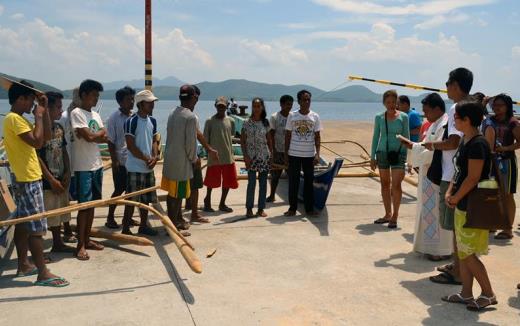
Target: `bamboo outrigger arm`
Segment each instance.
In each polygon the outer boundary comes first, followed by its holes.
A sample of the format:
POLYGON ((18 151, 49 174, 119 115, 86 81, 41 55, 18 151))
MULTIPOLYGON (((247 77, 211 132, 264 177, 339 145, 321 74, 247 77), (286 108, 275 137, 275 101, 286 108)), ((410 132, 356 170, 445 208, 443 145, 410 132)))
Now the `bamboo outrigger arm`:
MULTIPOLYGON (((402 87, 409 88, 417 90, 425 90, 435 92, 443 93, 447 93, 446 89, 433 88, 414 84, 410 84, 400 83, 384 80, 379 80, 356 76, 351 75, 347 78, 351 80, 356 80, 372 82, 382 84, 402 87)), ((520 105, 520 101, 513 101, 513 104, 518 105, 520 105)))

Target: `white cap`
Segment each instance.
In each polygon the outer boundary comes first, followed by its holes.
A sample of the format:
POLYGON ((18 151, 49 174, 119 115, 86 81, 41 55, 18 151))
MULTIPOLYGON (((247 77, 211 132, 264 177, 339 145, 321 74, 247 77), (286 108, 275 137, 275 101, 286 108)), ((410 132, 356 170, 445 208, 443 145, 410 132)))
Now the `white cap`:
POLYGON ((158 98, 154 96, 154 94, 149 90, 142 90, 135 95, 135 103, 137 104, 143 101, 148 102, 153 102, 158 100, 158 98))

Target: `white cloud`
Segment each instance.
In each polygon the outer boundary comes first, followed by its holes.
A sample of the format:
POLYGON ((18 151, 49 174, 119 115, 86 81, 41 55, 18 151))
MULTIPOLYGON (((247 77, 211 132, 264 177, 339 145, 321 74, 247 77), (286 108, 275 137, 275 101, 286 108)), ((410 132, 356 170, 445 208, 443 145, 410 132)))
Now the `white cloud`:
POLYGON ((497 0, 438 0, 424 1, 416 5, 414 1, 402 1, 404 5, 386 5, 381 1, 361 1, 339 0, 312 0, 317 4, 325 6, 337 11, 359 14, 398 15, 419 15, 430 16, 444 14, 460 8, 491 4, 497 0))
POLYGON ((515 58, 519 58, 520 60, 520 45, 516 46, 513 46, 512 49, 512 57, 515 58))
POLYGON ((316 25, 311 23, 284 23, 286 24, 281 24, 280 27, 281 27, 293 30, 297 30, 314 29, 316 28, 316 25))
MULTIPOLYGON (((144 37, 142 31, 131 25, 126 25, 119 31, 70 33, 59 27, 49 25, 40 18, 29 22, 22 23, 17 29, 13 29, 0 27, 0 44, 2 44, 2 56, 0 56, 0 66, 5 67, 9 70, 4 72, 24 77, 46 81, 48 76, 57 87, 70 87, 83 79, 88 77, 106 81, 117 79, 134 78, 141 75, 144 62, 144 37)), ((199 71, 214 65, 212 56, 204 50, 193 40, 185 36, 182 30, 175 28, 166 34, 153 34, 154 62, 154 68, 169 76, 178 70, 188 70, 199 71)))
POLYGON ((292 65, 308 61, 308 57, 305 51, 291 46, 287 44, 279 43, 262 43, 255 40, 244 39, 240 41, 239 46, 242 52, 242 59, 247 61, 252 64, 288 65, 292 65))
POLYGON ((458 14, 449 16, 445 15, 440 15, 434 16, 420 23, 415 25, 413 28, 423 30, 432 29, 443 25, 447 23, 460 23, 468 21, 470 17, 466 14, 458 14))
POLYGON ((14 20, 23 20, 21 19, 25 18, 24 14, 22 13, 16 13, 10 16, 10 18, 14 20))

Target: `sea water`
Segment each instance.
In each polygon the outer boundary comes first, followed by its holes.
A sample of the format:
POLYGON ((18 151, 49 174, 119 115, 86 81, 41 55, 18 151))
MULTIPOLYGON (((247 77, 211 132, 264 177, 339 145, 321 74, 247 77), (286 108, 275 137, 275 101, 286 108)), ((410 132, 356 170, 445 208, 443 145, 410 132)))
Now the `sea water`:
MULTIPOLYGON (((318 113, 323 121, 356 121, 373 122, 375 115, 384 111, 384 106, 380 103, 355 103, 333 102, 313 102, 311 106, 312 110, 318 113)), ((159 132, 164 136, 166 135, 166 125, 169 114, 180 103, 177 101, 157 101, 152 115, 157 119, 159 132)), ((199 117, 202 129, 206 120, 216 113, 213 101, 198 101, 195 111, 199 117)), ((100 100, 95 110, 99 111, 104 122, 108 119, 108 116, 118 108, 116 100, 100 100)), ((268 116, 278 111, 280 107, 278 102, 265 102, 267 112, 268 116)), ((11 109, 8 100, 0 100, 0 114, 5 114, 11 109)), ((247 113, 251 113, 251 103, 247 102, 238 102, 239 105, 248 105, 247 113)), ((63 100, 63 108, 65 111, 71 101, 69 100, 63 100)), ((412 104, 413 105, 422 115, 421 104, 412 104)), ((0 134, 3 135, 3 122, 0 126, 0 134)), ((292 109, 295 110, 299 107, 296 102, 292 109)), ((29 120, 32 120, 32 115, 26 115, 29 120)))

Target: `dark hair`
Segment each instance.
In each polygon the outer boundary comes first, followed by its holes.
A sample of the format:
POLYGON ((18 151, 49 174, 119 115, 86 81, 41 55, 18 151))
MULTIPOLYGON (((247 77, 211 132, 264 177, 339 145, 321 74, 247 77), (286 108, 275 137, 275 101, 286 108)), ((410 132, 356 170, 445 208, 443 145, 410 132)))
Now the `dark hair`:
POLYGON ((385 91, 383 95, 383 103, 385 102, 386 98, 390 97, 394 97, 397 101, 398 97, 398 94, 396 90, 387 90, 389 91, 385 91))
POLYGON ((117 91, 115 94, 116 101, 117 101, 119 105, 124 99, 127 96, 135 96, 136 92, 134 89, 129 86, 125 86, 117 91))
POLYGON ((64 97, 62 93, 51 91, 45 93, 48 99, 48 104, 49 108, 54 107, 58 101, 58 100, 62 100, 64 97))
POLYGON ((466 117, 470 118, 471 125, 474 127, 479 127, 482 122, 484 116, 484 112, 482 104, 474 101, 462 101, 456 104, 456 112, 458 116, 462 119, 466 117))
POLYGON ((449 74, 449 78, 447 84, 449 84, 456 81, 460 88, 465 94, 469 94, 471 90, 473 83, 473 73, 469 70, 466 68, 461 67, 451 71, 449 74))
POLYGON ((279 100, 281 106, 282 105, 283 105, 287 103, 292 102, 290 103, 294 102, 294 98, 290 95, 285 95, 281 96, 279 100))
POLYGON ((406 103, 410 106, 410 101, 409 97, 405 95, 402 95, 398 97, 400 103, 401 102, 406 103))
MULTIPOLYGON (((255 102, 259 102, 260 103, 262 107, 261 120, 264 126, 268 127, 269 125, 269 123, 267 119, 267 115, 265 106, 264 101, 263 99, 259 97, 255 97, 252 101, 251 109, 252 107, 253 109, 253 105, 255 102)), ((251 116, 252 118, 252 113, 251 116)))
POLYGON ((425 98, 421 100, 421 103, 428 106, 432 108, 436 108, 436 107, 440 108, 442 112, 446 112, 445 103, 441 96, 439 94, 435 93, 429 93, 425 98))
POLYGON ((79 95, 81 99, 83 95, 83 94, 87 94, 93 91, 103 92, 103 88, 102 84, 97 81, 89 79, 83 80, 79 87, 79 95))
POLYGON ((201 92, 199 87, 196 85, 192 85, 195 90, 195 92, 199 97, 201 93, 201 92))
POLYGON ((36 95, 35 91, 29 88, 28 87, 34 88, 34 86, 30 83, 24 80, 23 80, 19 82, 21 83, 13 83, 9 89, 8 91, 9 105, 13 105, 19 97, 26 97, 32 95, 36 95))
POLYGON ((506 115, 508 120, 512 118, 514 115, 513 106, 513 102, 512 98, 509 95, 502 93, 493 97, 493 102, 495 102, 497 100, 501 100, 506 104, 507 110, 506 115))
POLYGON ((304 90, 300 90, 297 94, 297 99, 299 102, 302 98, 304 94, 308 94, 311 98, 312 96, 312 95, 310 91, 303 89, 304 90))

